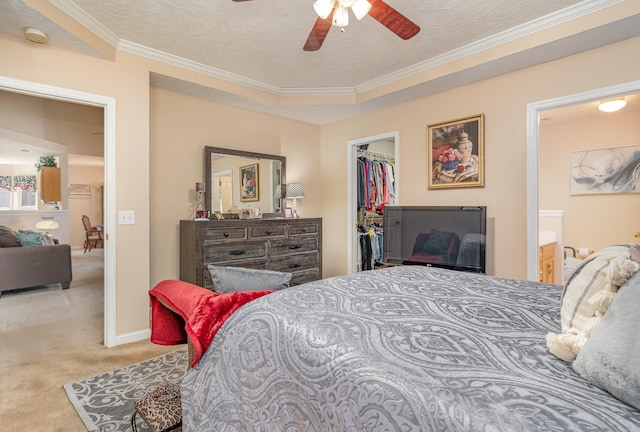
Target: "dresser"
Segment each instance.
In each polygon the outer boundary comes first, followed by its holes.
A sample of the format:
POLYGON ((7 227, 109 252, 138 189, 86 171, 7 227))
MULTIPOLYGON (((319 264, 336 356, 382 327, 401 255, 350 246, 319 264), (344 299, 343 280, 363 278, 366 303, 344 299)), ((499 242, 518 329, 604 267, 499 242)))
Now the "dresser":
POLYGON ((207 266, 211 264, 288 272, 293 274, 291 281, 292 286, 322 278, 322 218, 301 218, 299 219, 243 219, 202 221, 180 220, 180 279, 207 288, 212 289, 212 282, 207 266))

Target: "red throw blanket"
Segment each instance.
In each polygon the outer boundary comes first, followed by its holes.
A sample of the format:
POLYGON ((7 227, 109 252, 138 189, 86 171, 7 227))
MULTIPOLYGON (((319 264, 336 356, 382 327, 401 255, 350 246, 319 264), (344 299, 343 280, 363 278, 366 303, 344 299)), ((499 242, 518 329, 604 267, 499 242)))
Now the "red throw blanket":
POLYGON ((211 343, 212 339, 225 321, 239 308, 246 303, 274 291, 257 291, 237 292, 226 294, 219 294, 196 285, 187 282, 175 280, 166 280, 159 283, 149 292, 151 303, 151 343, 163 345, 171 345, 187 343, 187 335, 192 343, 195 353, 191 366, 195 365, 211 343))

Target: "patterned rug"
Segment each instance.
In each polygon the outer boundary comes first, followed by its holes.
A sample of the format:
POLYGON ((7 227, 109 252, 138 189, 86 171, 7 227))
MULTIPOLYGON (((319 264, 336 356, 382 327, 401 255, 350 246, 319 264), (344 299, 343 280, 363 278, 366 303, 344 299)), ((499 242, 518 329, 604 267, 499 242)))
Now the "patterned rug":
MULTIPOLYGON (((77 382, 65 384, 64 388, 70 401, 85 424, 89 431, 132 432, 130 421, 134 411, 133 402, 150 392, 159 384, 166 381, 171 382, 180 382, 188 369, 187 348, 183 347, 175 351, 119 369, 108 372, 77 382)), ((138 416, 137 421, 138 431, 152 431, 138 416)))

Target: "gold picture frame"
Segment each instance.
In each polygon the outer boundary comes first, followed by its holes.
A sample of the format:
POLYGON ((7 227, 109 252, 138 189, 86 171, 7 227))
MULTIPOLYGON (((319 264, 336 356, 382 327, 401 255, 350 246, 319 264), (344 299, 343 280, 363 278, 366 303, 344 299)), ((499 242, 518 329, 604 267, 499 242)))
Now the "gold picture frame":
POLYGON ((436 124, 428 125, 427 130, 427 169, 428 189, 440 189, 478 187, 484 187, 484 114, 474 116, 436 124))
POLYGON ((259 201, 259 165, 257 163, 245 166, 239 168, 240 184, 240 201, 245 202, 250 202, 259 201))

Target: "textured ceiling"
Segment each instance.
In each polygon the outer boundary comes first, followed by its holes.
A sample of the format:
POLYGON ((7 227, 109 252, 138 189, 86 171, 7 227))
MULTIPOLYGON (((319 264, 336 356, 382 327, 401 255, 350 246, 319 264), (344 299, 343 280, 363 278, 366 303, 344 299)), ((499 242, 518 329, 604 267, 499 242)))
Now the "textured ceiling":
POLYGON ((50 9, 54 7, 113 47, 195 71, 276 96, 349 96, 353 101, 310 105, 270 103, 214 88, 199 86, 162 75, 152 74, 152 85, 319 124, 324 124, 357 114, 555 59, 628 38, 640 35, 640 14, 589 28, 583 32, 532 47, 526 51, 486 61, 480 65, 433 79, 420 79, 392 90, 381 90, 377 97, 359 98, 364 92, 373 91, 444 65, 459 63, 467 57, 490 49, 621 4, 624 0, 385 0, 421 27, 421 32, 405 42, 368 15, 359 22, 351 14, 350 25, 343 31, 333 26, 320 51, 306 52, 302 48, 316 17, 312 7, 314 0, 259 0, 236 2, 229 0, 0 0, 0 33, 21 38, 24 27, 36 27, 46 32, 52 45, 96 56, 100 55, 89 39, 71 31, 59 18, 55 24, 50 9))

